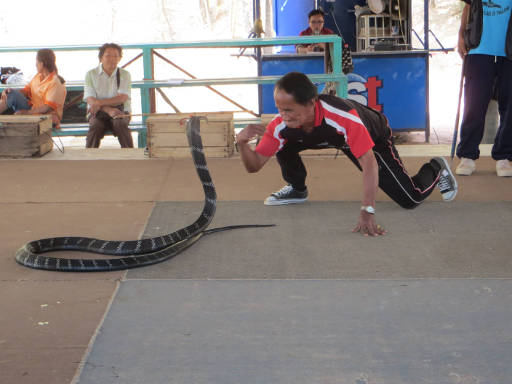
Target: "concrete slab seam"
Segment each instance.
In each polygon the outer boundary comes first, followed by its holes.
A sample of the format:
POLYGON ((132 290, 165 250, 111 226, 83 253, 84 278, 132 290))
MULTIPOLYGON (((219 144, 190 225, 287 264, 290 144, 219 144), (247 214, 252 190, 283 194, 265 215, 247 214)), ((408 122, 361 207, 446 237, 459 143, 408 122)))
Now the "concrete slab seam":
MULTIPOLYGON (((83 370, 92 351, 95 342, 101 328, 113 304, 115 298, 120 288, 121 281, 117 281, 113 294, 111 296, 106 309, 90 340, 85 351, 84 352, 74 376, 69 384, 78 384, 83 370)), ((126 271, 124 272, 125 276, 120 279, 124 280, 126 276, 126 271)))
POLYGON ((145 224, 144 226, 139 233, 138 238, 138 239, 142 239, 143 237, 145 232, 146 232, 150 217, 152 216, 154 210, 156 205, 156 201, 153 201, 152 203, 152 207, 149 211, 145 219, 145 224))
POLYGON ((397 282, 410 281, 424 281, 463 280, 478 280, 501 281, 512 281, 512 278, 506 277, 480 277, 476 276, 466 277, 414 277, 392 278, 321 278, 244 278, 203 278, 205 279, 197 278, 131 278, 127 277, 128 270, 125 270, 126 275, 122 278, 122 282, 150 281, 198 281, 196 282, 209 281, 213 282, 220 281, 298 281, 360 281, 364 282, 368 281, 383 281, 388 282, 393 281, 397 282))

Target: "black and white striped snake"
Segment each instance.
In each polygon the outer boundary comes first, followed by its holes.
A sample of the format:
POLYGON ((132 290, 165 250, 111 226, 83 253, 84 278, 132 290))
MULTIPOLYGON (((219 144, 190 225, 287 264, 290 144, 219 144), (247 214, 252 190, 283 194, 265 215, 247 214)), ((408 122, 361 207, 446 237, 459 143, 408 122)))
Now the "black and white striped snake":
POLYGON ((212 220, 216 209, 216 191, 209 172, 203 150, 200 132, 200 117, 191 117, 187 123, 187 136, 196 171, 202 183, 205 197, 203 211, 193 224, 166 235, 146 239, 127 241, 109 241, 92 238, 80 237, 58 237, 42 239, 30 242, 21 247, 16 253, 15 258, 18 263, 31 268, 46 270, 76 272, 112 271, 145 266, 158 263, 169 259, 190 246, 204 235, 220 231, 241 228, 266 227, 274 225, 237 225, 206 230, 212 220), (89 259, 61 258, 44 255, 44 253, 55 251, 79 251, 107 255, 120 256, 115 258, 89 259))

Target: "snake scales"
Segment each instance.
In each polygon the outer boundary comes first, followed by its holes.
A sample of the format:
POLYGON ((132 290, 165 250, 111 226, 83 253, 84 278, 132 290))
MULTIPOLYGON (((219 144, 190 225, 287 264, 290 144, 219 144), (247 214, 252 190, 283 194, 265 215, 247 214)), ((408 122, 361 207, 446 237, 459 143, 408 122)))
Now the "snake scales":
POLYGON ((274 226, 272 225, 236 225, 206 230, 212 220, 216 209, 216 192, 206 163, 199 131, 200 127, 199 117, 191 117, 187 123, 187 136, 196 171, 202 184, 205 197, 204 206, 202 212, 195 222, 174 232, 161 236, 138 240, 126 241, 109 241, 92 238, 80 237, 58 237, 42 239, 30 242, 21 247, 16 253, 15 258, 18 263, 31 268, 46 270, 77 272, 112 271, 145 266, 158 263, 171 258, 193 244, 204 235, 220 231, 241 228, 274 226), (52 257, 42 254, 54 251, 84 251, 98 254, 119 256, 115 258, 89 259, 81 259, 52 257))

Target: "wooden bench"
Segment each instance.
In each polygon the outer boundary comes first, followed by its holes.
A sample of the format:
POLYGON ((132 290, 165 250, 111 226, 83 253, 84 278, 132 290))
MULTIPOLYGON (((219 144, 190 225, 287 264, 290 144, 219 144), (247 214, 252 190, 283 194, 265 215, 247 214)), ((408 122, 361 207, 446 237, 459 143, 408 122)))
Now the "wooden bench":
MULTIPOLYGON (((89 128, 89 123, 69 123, 65 124, 61 124, 60 129, 52 129, 52 136, 60 136, 64 137, 69 136, 83 137, 87 136, 89 128)), ((129 129, 133 132, 138 132, 138 142, 137 144, 138 148, 146 148, 146 136, 147 132, 146 127, 143 123, 136 122, 129 124, 129 129)), ((112 134, 107 132, 106 135, 112 134)))
MULTIPOLYGON (((145 102, 147 95, 143 95, 150 89, 164 87, 182 87, 195 86, 218 85, 245 84, 273 84, 282 76, 258 76, 254 77, 231 78, 199 79, 189 79, 177 81, 173 80, 166 80, 162 81, 156 80, 150 80, 132 81, 132 88, 141 90, 142 111, 149 109, 145 102)), ((55 136, 86 136, 88 131, 88 124, 85 120, 85 110, 84 110, 79 121, 74 121, 70 123, 66 121, 66 115, 70 112, 64 111, 64 116, 60 131, 54 130, 53 132, 55 136)), ((130 124, 130 129, 138 132, 138 148, 146 148, 147 144, 147 130, 144 123, 139 122, 130 124)), ((321 82, 336 80, 342 81, 346 93, 346 77, 342 74, 334 74, 313 74, 308 76, 312 81, 321 82)), ((73 92, 76 98, 76 92, 83 92, 83 81, 67 81, 66 86, 68 93, 67 99, 71 100, 73 92)), ((241 125, 235 121, 235 128, 241 128, 241 125)), ((0 91, 7 87, 4 85, 0 85, 0 91)), ((323 35, 329 37, 330 35, 323 35)))

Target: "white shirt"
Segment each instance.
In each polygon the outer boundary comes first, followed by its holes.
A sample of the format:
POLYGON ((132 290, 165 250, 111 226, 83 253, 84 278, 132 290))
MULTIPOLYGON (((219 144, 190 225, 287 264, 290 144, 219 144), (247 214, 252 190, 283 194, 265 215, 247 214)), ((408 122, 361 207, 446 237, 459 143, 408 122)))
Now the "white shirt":
POLYGON ((118 67, 110 76, 103 70, 102 63, 99 66, 87 72, 85 79, 84 94, 84 100, 86 101, 88 97, 93 97, 97 99, 106 99, 114 97, 120 94, 124 94, 128 96, 128 98, 124 104, 124 111, 131 112, 131 74, 126 70, 118 67), (120 72, 120 80, 119 89, 117 86, 117 80, 116 73, 118 69, 120 72))

